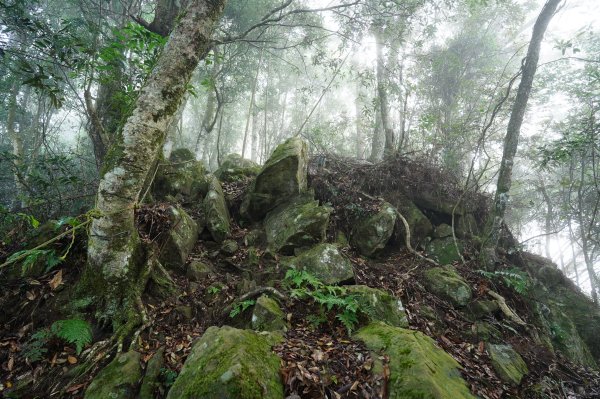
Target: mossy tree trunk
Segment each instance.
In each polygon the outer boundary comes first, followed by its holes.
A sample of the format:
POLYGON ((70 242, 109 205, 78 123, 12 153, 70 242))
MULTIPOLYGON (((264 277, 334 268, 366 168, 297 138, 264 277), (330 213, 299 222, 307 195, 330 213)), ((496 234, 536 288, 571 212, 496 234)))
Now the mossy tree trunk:
POLYGON ((193 70, 210 49, 212 33, 216 22, 222 13, 226 0, 195 0, 190 4, 172 33, 157 63, 140 92, 133 111, 123 127, 120 142, 112 146, 103 167, 104 173, 99 184, 96 207, 101 215, 91 225, 88 244, 88 260, 82 284, 96 300, 99 318, 112 323, 113 328, 126 328, 140 322, 140 313, 134 309, 147 280, 147 272, 138 234, 134 222, 134 210, 138 203, 144 183, 164 144, 167 128, 185 93, 193 70))

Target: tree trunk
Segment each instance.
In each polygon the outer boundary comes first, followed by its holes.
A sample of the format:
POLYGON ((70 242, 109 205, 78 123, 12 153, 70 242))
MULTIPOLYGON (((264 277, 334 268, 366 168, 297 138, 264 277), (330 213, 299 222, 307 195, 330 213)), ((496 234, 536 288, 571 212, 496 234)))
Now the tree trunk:
POLYGON ((93 220, 90 230, 88 245, 88 260, 83 281, 97 301, 98 317, 103 320, 112 322, 113 328, 120 328, 122 333, 126 333, 141 321, 141 311, 135 309, 147 281, 148 272, 134 221, 134 211, 140 198, 140 193, 152 167, 157 159, 165 140, 167 127, 182 100, 192 73, 198 63, 210 50, 211 38, 215 23, 222 13, 225 0, 197 0, 192 2, 171 35, 157 63, 140 92, 133 111, 125 123, 122 132, 122 141, 111 148, 113 163, 105 166, 106 171, 100 181, 96 201, 99 217, 93 220))
POLYGON ((17 98, 21 83, 15 80, 11 89, 8 107, 7 124, 7 134, 11 141, 12 146, 13 164, 14 172, 13 172, 16 189, 14 207, 15 209, 19 207, 22 208, 26 206, 23 197, 25 194, 25 187, 23 183, 22 169, 23 165, 23 143, 19 133, 16 130, 17 98), (20 203, 18 202, 20 197, 21 199, 20 203))
MULTIPOLYGON (((376 42, 377 64, 376 70, 378 102, 381 116, 381 121, 384 134, 384 156, 390 155, 394 150, 393 139, 394 141, 394 134, 390 118, 389 101, 387 91, 389 72, 386 71, 385 58, 383 51, 384 44, 383 32, 381 28, 377 28, 375 31, 376 42)), ((390 51, 390 61, 394 55, 394 51, 390 51)))
POLYGON ((258 82, 258 78, 261 64, 263 56, 264 48, 261 49, 252 88, 250 101, 243 140, 242 151, 242 157, 244 157, 247 144, 248 134, 250 123, 253 113, 253 109, 255 106, 255 96, 258 82))
POLYGON ((551 259, 550 248, 550 242, 552 234, 551 233, 553 229, 554 214, 552 201, 547 191, 544 183, 543 178, 540 178, 540 185, 539 189, 543 197, 546 204, 545 227, 545 256, 549 259, 551 259))
POLYGON ((548 25, 553 16, 558 5, 563 0, 548 0, 539 15, 534 26, 532 36, 522 68, 522 75, 515 101, 512 108, 504 143, 503 154, 497 184, 494 206, 494 217, 491 235, 493 246, 497 245, 497 241, 507 206, 512 179, 512 172, 514 160, 517 150, 520 131, 538 63, 541 43, 548 25))

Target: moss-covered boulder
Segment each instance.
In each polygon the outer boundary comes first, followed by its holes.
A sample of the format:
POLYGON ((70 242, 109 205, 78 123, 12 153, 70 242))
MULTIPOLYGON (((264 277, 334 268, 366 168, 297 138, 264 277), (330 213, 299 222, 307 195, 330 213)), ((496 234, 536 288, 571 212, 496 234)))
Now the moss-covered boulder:
POLYGON ((369 322, 380 321, 384 322, 392 326, 401 327, 408 327, 408 322, 406 312, 401 300, 396 298, 389 294, 381 290, 362 285, 351 285, 345 287, 348 295, 352 295, 356 297, 362 311, 367 314, 369 322))
POLYGON ((430 241, 426 248, 426 252, 439 263, 444 265, 453 263, 454 262, 460 260, 459 251, 462 252, 463 248, 461 243, 457 241, 458 247, 458 251, 457 250, 454 240, 452 236, 444 238, 437 238, 430 241))
POLYGON ((202 281, 215 274, 215 271, 212 266, 202 261, 198 260, 193 260, 188 264, 186 272, 186 277, 191 281, 197 282, 202 281))
POLYGON ((280 204, 307 190, 307 171, 308 151, 306 143, 298 138, 290 138, 276 148, 255 179, 241 205, 240 212, 243 218, 252 221, 262 220, 266 214, 280 204))
MULTIPOLYGON (((407 197, 399 191, 391 191, 385 193, 382 195, 392 206, 398 210, 407 221, 410 227, 411 245, 415 248, 420 244, 424 242, 426 238, 432 234, 433 228, 432 224, 425 214, 407 197)), ((404 225, 400 223, 398 226, 399 235, 403 244, 405 241, 405 230, 404 225)))
POLYGON ((287 329, 287 325, 285 319, 285 315, 278 303, 273 299, 265 295, 261 295, 257 300, 252 312, 251 323, 253 329, 259 331, 283 331, 287 329))
POLYGON ((538 319, 538 327, 545 331, 546 336, 550 337, 554 348, 560 351, 574 362, 594 367, 600 363, 600 312, 600 308, 569 279, 549 260, 538 255, 522 252, 521 256, 527 269, 534 278, 534 284, 529 291, 532 308, 537 309, 538 319))
POLYGON ((261 170, 260 166, 256 163, 250 160, 242 158, 240 154, 228 154, 223 160, 221 164, 214 174, 221 182, 233 182, 242 180, 246 178, 255 177, 261 170))
POLYGON ((140 364, 140 353, 131 351, 117 355, 106 367, 101 370, 88 387, 85 392, 84 399, 104 399, 108 398, 115 399, 128 399, 136 397, 138 385, 142 376, 142 368, 140 364))
POLYGON ((351 245, 357 249, 363 255, 368 256, 372 256, 378 251, 384 248, 394 232, 394 228, 397 216, 395 208, 385 201, 378 212, 362 219, 357 222, 355 227, 352 232, 351 245))
POLYGON ((465 213, 465 214, 456 218, 456 233, 457 237, 462 238, 470 238, 474 236, 479 236, 481 233, 481 229, 477 220, 475 216, 471 213, 465 213))
POLYGON ((191 252, 198 238, 198 228, 197 224, 182 208, 171 206, 168 210, 169 219, 172 226, 167 235, 164 244, 161 245, 159 259, 161 264, 167 268, 182 272, 188 256, 191 252))
POLYGON ((280 342, 282 336, 272 333, 259 333, 249 330, 241 330, 226 326, 219 328, 214 326, 207 329, 203 336, 195 343, 180 373, 167 396, 168 399, 190 399, 194 398, 213 399, 231 398, 242 399, 280 399, 284 397, 284 389, 279 377, 280 360, 271 350, 272 346, 280 342))
POLYGON ((498 376, 504 381, 514 386, 518 386, 525 375, 529 372, 526 364, 521 357, 510 345, 494 344, 487 344, 486 347, 491 359, 492 365, 498 376))
POLYGON ((453 233, 452 226, 451 226, 447 224, 443 223, 437 226, 436 226, 432 236, 435 238, 441 238, 452 237, 453 233))
POLYGON ((437 346, 433 340, 420 332, 391 326, 384 323, 373 323, 357 331, 354 337, 363 341, 370 350, 378 354, 385 352, 390 358, 389 365, 390 373, 388 385, 390 399, 448 399, 475 398, 470 392, 460 373, 460 365, 449 355, 437 346))
POLYGON ((269 248, 275 252, 286 254, 292 254, 296 248, 308 247, 323 241, 331 212, 331 208, 324 206, 319 206, 318 201, 305 197, 300 197, 290 202, 281 205, 269 213, 264 223, 267 241, 269 248))
POLYGON ((353 281, 354 275, 352 265, 348 259, 342 255, 336 246, 331 244, 324 243, 318 245, 291 258, 283 261, 284 267, 305 271, 311 274, 327 285, 333 285, 353 281))
POLYGON ((208 190, 203 203, 205 217, 206 227, 215 241, 221 242, 227 238, 231 233, 230 220, 230 216, 225 197, 219 182, 214 176, 209 176, 208 190))
POLYGON ((459 274, 456 269, 450 266, 443 266, 441 267, 435 267, 425 271, 423 283, 427 289, 437 296, 452 303, 454 306, 463 307, 467 305, 471 299, 472 295, 472 291, 470 287, 459 274))
POLYGON ((205 177, 206 171, 202 163, 196 160, 194 154, 190 151, 183 148, 173 150, 168 160, 159 161, 159 165, 152 186, 151 192, 154 199, 161 201, 172 199, 186 203, 194 202, 200 199, 205 195, 207 188, 205 177))

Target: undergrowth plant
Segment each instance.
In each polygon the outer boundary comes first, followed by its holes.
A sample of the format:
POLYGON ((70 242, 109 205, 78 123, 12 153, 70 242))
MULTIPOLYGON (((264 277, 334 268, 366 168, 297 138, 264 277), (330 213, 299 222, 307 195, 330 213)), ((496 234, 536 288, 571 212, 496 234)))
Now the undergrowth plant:
POLYGON ((494 272, 490 272, 482 270, 476 270, 479 274, 491 280, 497 279, 501 279, 505 283, 507 287, 512 288, 516 292, 521 295, 526 293, 530 285, 530 281, 527 274, 523 271, 516 268, 512 268, 507 270, 498 270, 494 272))
POLYGON ((291 269, 286 272, 285 280, 291 287, 291 297, 304 300, 308 299, 312 300, 320 306, 323 310, 336 312, 335 317, 345 326, 349 333, 355 328, 358 322, 359 312, 367 313, 367 310, 362 308, 356 295, 348 293, 346 287, 327 285, 311 274, 305 271, 300 271, 291 269))
POLYGON ((40 361, 47 352, 47 346, 50 341, 55 338, 63 340, 67 343, 75 346, 76 353, 79 355, 85 345, 92 343, 92 333, 91 328, 88 322, 84 320, 76 318, 60 320, 53 323, 50 327, 39 330, 33 334, 24 349, 24 356, 31 362, 40 361))

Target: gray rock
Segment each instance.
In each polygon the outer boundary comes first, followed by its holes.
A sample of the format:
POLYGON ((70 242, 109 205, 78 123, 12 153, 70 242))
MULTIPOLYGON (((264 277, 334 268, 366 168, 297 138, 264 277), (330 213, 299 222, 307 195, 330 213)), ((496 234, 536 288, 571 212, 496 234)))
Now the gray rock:
POLYGON ((424 283, 426 288, 437 296, 450 302, 455 306, 462 307, 466 306, 471 299, 472 295, 472 291, 470 287, 458 273, 455 268, 448 266, 430 268, 424 274, 424 283))
POLYGON ((351 245, 356 248, 363 255, 368 256, 372 256, 378 251, 384 248, 394 232, 394 228, 397 216, 395 208, 388 203, 384 202, 380 211, 375 214, 362 219, 357 222, 355 227, 352 232, 351 245))
POLYGON ((183 272, 187 258, 193 249, 198 237, 198 227, 196 223, 182 208, 171 206, 168 211, 171 223, 173 227, 169 231, 165 242, 161 247, 159 257, 160 262, 165 268, 183 272))
POLYGON ((527 366, 521 357, 510 345, 488 344, 486 347, 491 359, 492 365, 499 377, 504 381, 514 386, 518 386, 525 375, 529 373, 527 366))
POLYGON ((333 285, 354 280, 353 268, 349 260, 343 256, 335 245, 323 243, 316 246, 311 249, 301 253, 297 256, 284 260, 283 263, 285 267, 300 270, 304 270, 317 278, 325 284, 329 285, 333 285))

